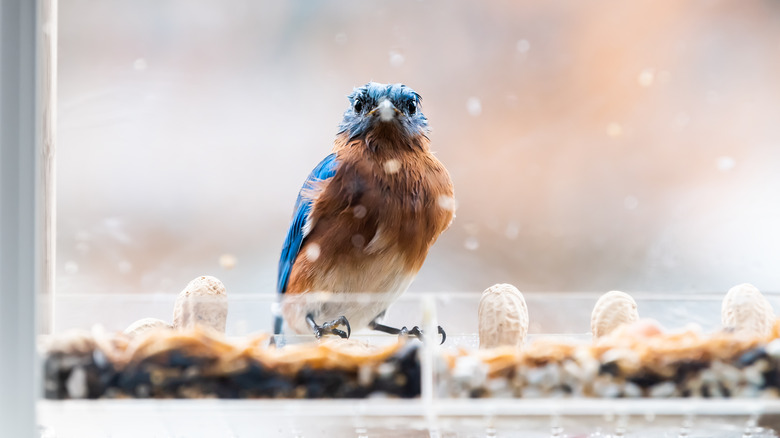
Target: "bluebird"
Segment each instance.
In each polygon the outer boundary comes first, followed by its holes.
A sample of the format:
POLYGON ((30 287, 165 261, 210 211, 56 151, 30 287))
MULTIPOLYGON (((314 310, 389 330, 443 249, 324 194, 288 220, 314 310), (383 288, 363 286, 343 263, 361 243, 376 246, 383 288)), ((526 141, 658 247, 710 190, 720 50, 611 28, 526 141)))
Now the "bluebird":
MULTIPOLYGON (((448 171, 430 150, 428 121, 421 111, 421 96, 403 84, 388 85, 371 82, 354 90, 348 97, 350 105, 344 114, 331 153, 316 166, 304 183, 296 201, 292 220, 283 246, 279 263, 277 290, 280 295, 281 315, 276 316, 274 332, 281 333, 284 318, 289 328, 297 334, 312 333, 318 338, 325 334, 349 337, 352 329, 369 328, 392 334, 406 334, 421 337, 420 328, 399 329, 380 324, 387 309, 407 289, 421 268, 429 250, 441 233, 448 228, 454 217, 454 190, 448 171)), ((439 326, 442 342, 446 335, 439 326)))

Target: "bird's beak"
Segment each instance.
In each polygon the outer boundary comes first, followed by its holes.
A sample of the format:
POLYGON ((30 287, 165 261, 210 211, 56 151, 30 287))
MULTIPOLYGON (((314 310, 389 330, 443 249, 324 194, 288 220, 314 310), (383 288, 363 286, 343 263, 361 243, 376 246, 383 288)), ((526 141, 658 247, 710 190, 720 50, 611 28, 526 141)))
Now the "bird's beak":
POLYGON ((391 101, 387 99, 383 99, 377 106, 377 107, 370 111, 368 115, 379 115, 381 121, 387 122, 393 119, 397 114, 401 115, 401 111, 394 106, 391 101))

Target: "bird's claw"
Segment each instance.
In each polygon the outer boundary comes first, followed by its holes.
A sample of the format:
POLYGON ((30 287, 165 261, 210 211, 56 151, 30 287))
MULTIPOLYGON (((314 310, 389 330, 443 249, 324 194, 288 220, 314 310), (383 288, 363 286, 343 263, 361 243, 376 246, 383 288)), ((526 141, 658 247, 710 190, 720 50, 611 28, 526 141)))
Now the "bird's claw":
POLYGON ((440 344, 440 345, 444 343, 446 339, 446 333, 441 326, 437 326, 438 335, 439 333, 442 337, 440 344))
MULTIPOLYGON (((414 326, 412 329, 408 329, 405 326, 400 329, 399 336, 404 338, 409 337, 414 337, 422 341, 424 336, 422 330, 418 326, 414 326)), ((441 326, 437 326, 438 335, 439 333, 442 337, 442 339, 439 345, 443 344, 446 339, 446 333, 441 326)))
POLYGON ((318 325, 314 324, 313 330, 316 338, 319 339, 326 334, 331 334, 339 336, 341 338, 349 338, 351 334, 351 327, 345 316, 341 316, 335 320, 318 325), (342 325, 346 326, 346 332, 337 328, 342 325))

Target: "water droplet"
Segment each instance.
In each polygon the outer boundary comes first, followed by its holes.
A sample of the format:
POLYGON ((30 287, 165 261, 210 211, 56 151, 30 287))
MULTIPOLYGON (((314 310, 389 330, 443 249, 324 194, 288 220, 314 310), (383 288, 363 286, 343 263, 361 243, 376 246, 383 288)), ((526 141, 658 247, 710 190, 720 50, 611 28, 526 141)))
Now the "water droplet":
POLYGON ((508 239, 512 240, 516 239, 519 235, 520 228, 519 225, 513 222, 510 222, 507 226, 505 230, 505 235, 508 239))
POLYGON ((313 262, 319 258, 321 251, 320 245, 316 243, 309 243, 305 249, 305 254, 308 260, 313 262))
POLYGON ((453 197, 445 195, 440 195, 437 200, 438 205, 443 209, 450 211, 455 211, 457 206, 457 201, 453 197))
POLYGON ((473 251, 478 249, 479 247, 479 241, 476 237, 472 236, 469 237, 465 239, 464 245, 467 250, 473 251))
POLYGON ((638 84, 643 87, 649 87, 653 84, 655 77, 655 73, 653 69, 648 68, 641 71, 638 76, 637 79, 638 84))
POLYGON ((659 84, 664 84, 664 85, 670 82, 671 76, 670 72, 665 70, 662 70, 657 73, 656 78, 659 84))
POLYGON ((66 274, 68 274, 72 275, 78 273, 79 269, 78 263, 71 261, 65 263, 64 268, 66 274))
POLYGON ((365 206, 361 205, 356 205, 353 209, 353 214, 355 218, 361 219, 365 217, 367 213, 367 209, 365 206))
POLYGON ((131 272, 133 268, 132 264, 128 261, 124 260, 126 261, 121 261, 118 265, 118 269, 121 274, 127 274, 131 272))
POLYGON ((519 39, 516 44, 516 48, 519 53, 526 53, 530 50, 531 46, 529 41, 525 39, 519 39))
POLYGON ((717 166, 718 170, 723 171, 730 171, 735 167, 736 163, 732 157, 728 156, 720 156, 717 161, 717 166))
POLYGON ((334 39, 335 43, 339 45, 343 45, 347 43, 348 39, 347 34, 343 32, 340 32, 335 35, 334 39))
POLYGON ((233 331, 235 335, 242 336, 246 335, 250 333, 249 323, 245 319, 241 319, 241 320, 236 321, 233 331))
POLYGON ((139 71, 144 71, 146 70, 148 66, 147 61, 143 58, 139 58, 134 61, 133 66, 134 70, 139 71))
POLYGON ((55 438, 58 436, 55 432, 51 427, 39 426, 40 438, 55 438))
POLYGON ((397 173, 400 169, 401 168, 401 164, 399 160, 395 159, 390 159, 386 161, 385 161, 383 165, 384 171, 389 174, 393 174, 397 173))
POLYGON ((390 50, 389 57, 390 65, 397 68, 402 66, 403 65, 405 61, 405 57, 399 52, 394 50, 390 50))
POLYGON ((122 226, 122 222, 119 218, 115 217, 108 217, 104 219, 103 220, 103 224, 106 228, 111 229, 116 229, 121 227, 122 226))
POLYGON ((358 248, 362 248, 365 244, 365 237, 360 234, 356 234, 352 236, 351 241, 352 245, 358 248))
POLYGON ((85 254, 89 252, 91 248, 89 244, 85 242, 80 242, 75 245, 75 247, 76 251, 82 254, 85 254))
POLYGON ((634 196, 629 195, 624 198, 623 203, 624 207, 628 210, 633 210, 637 208, 639 203, 638 199, 634 196))
POLYGON ((613 122, 608 124, 606 128, 606 132, 608 136, 614 138, 618 137, 623 134, 623 129, 621 125, 615 122, 613 122))
POLYGON ((705 99, 708 104, 716 104, 720 102, 720 94, 716 91, 712 90, 708 90, 710 91, 707 91, 705 99))
POLYGON ((237 262, 237 258, 232 254, 224 254, 220 256, 219 261, 220 266, 225 269, 232 269, 236 266, 237 262))
POLYGON ((475 116, 479 116, 482 112, 482 107, 480 99, 476 97, 472 97, 467 100, 467 110, 470 115, 475 116))
POLYGON ((690 118, 688 114, 684 112, 681 112, 676 115, 675 119, 675 123, 678 127, 682 128, 686 126, 690 123, 690 118))

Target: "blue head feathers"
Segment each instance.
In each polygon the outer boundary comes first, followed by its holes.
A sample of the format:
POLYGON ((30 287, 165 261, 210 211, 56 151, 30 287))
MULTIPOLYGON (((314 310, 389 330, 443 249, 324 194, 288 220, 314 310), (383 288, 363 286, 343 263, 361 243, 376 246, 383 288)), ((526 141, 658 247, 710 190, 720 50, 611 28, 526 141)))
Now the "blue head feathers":
POLYGON ((345 112, 339 128, 339 134, 347 133, 350 139, 359 138, 378 126, 394 126, 399 129, 402 134, 410 136, 423 135, 428 134, 428 126, 426 117, 421 112, 421 96, 410 88, 402 84, 387 85, 371 82, 361 87, 355 88, 349 96, 350 106, 345 112))

